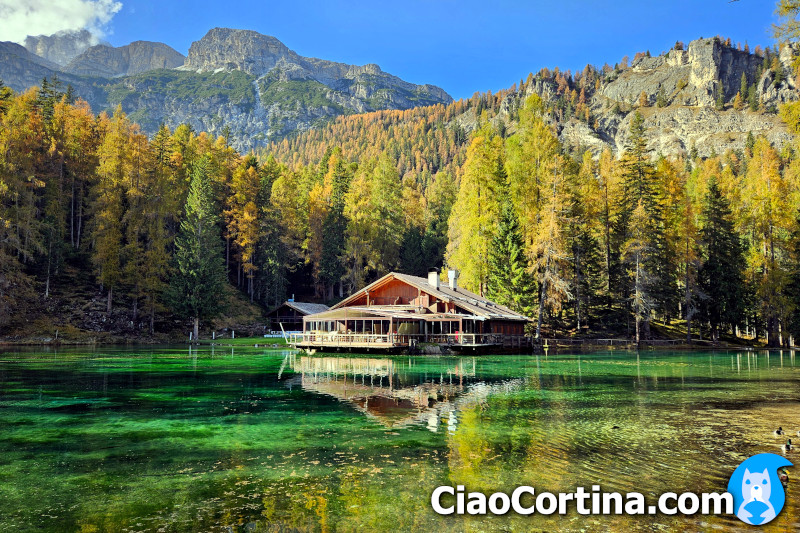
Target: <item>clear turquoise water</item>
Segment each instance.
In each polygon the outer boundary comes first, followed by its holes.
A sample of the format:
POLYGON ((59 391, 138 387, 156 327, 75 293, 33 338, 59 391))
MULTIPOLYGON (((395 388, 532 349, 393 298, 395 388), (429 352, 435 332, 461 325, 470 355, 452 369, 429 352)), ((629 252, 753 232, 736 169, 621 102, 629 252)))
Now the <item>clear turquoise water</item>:
MULTIPOLYGON (((665 491, 724 491, 731 471, 745 458, 759 452, 781 453, 781 440, 771 434, 779 424, 795 436, 800 427, 800 363, 793 352, 720 352, 714 353, 620 352, 574 355, 450 357, 300 357, 289 351, 248 348, 115 349, 7 350, 0 354, 0 531, 608 531, 738 530, 738 522, 727 517, 583 517, 574 512, 564 517, 439 517, 430 509, 429 497, 436 485, 464 484, 470 490, 507 491, 524 484, 552 492, 599 484, 607 491, 639 491, 652 498, 665 491)), ((793 472, 785 511, 765 531, 800 530, 799 473, 793 472)))

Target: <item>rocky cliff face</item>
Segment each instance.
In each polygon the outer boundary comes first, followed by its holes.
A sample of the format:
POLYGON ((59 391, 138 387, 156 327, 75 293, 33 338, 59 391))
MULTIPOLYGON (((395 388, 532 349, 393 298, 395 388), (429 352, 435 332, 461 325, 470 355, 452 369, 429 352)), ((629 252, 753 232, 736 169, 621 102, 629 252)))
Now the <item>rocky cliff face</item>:
POLYGON ((241 70, 252 75, 262 75, 274 67, 280 59, 288 57, 293 60, 298 60, 299 56, 290 50, 278 39, 249 30, 238 30, 226 28, 213 28, 200 40, 195 42, 191 45, 185 65, 186 69, 201 72, 219 70, 241 70))
POLYGON ((79 31, 64 31, 51 35, 28 36, 25 41, 24 46, 29 52, 58 65, 65 66, 73 59, 89 47, 98 43, 91 33, 86 30, 79 31))
MULTIPOLYGON (((577 117, 562 118, 554 115, 553 119, 562 141, 569 146, 587 148, 596 153, 609 146, 618 153, 626 148, 633 111, 638 111, 643 115, 649 141, 648 146, 653 154, 673 155, 687 153, 695 147, 701 156, 742 148, 749 133, 765 135, 774 145, 781 146, 792 138, 777 114, 780 104, 800 98, 793 75, 792 59, 798 50, 785 46, 778 57, 782 79, 778 80, 771 65, 766 65, 763 57, 729 47, 717 39, 702 39, 691 42, 686 50, 672 50, 658 57, 642 57, 632 63, 630 68, 604 76, 596 88, 590 88, 588 102, 591 118, 587 121, 577 117), (732 103, 739 90, 743 74, 750 85, 754 84, 759 110, 734 109, 732 103), (639 103, 642 92, 646 95, 647 105, 642 107, 639 103)), ((558 85, 554 80, 538 77, 526 87, 526 94, 537 94, 547 101, 554 102, 560 97, 558 85)))
POLYGON ((102 77, 109 78, 131 75, 158 69, 170 69, 182 66, 185 60, 184 56, 165 44, 145 41, 136 41, 125 46, 119 47, 113 47, 105 45, 97 45, 89 48, 76 57, 65 66, 64 71, 77 75, 102 77))

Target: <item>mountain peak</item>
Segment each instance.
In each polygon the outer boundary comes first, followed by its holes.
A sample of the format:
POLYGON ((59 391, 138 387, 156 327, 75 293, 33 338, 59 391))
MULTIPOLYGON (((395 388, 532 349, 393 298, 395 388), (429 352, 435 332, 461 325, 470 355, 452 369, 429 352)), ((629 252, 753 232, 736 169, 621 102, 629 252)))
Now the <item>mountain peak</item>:
POLYGON ((172 127, 189 122, 195 129, 218 133, 230 125, 232 142, 243 148, 249 148, 286 135, 313 127, 339 115, 387 109, 401 109, 452 102, 451 96, 438 87, 410 83, 383 71, 377 64, 356 65, 300 56, 275 37, 248 30, 218 27, 210 30, 190 47, 187 59, 164 43, 138 41, 119 47, 89 42, 91 34, 32 38, 28 44, 44 56, 57 49, 62 53, 56 57, 62 64, 52 63, 17 45, 0 46, 0 76, 16 91, 41 83, 42 78, 57 75, 63 83, 72 85, 76 95, 84 98, 97 110, 111 110, 120 104, 125 112, 133 114, 146 132, 153 133, 162 122, 172 127), (72 48, 55 46, 58 42, 83 44, 72 48))
POLYGON ((103 44, 92 46, 76 57, 63 70, 73 74, 111 78, 120 76, 137 74, 156 69, 171 69, 183 65, 185 59, 183 55, 164 43, 145 41, 135 41, 119 48, 103 44))
POLYGON ((88 31, 84 29, 79 31, 61 31, 51 35, 28 36, 25 40, 24 46, 29 52, 61 66, 65 66, 76 57, 91 46, 98 44, 98 39, 88 31))
POLYGON ((294 59, 300 57, 275 37, 264 35, 255 31, 217 27, 208 31, 205 36, 191 45, 185 65, 185 70, 194 70, 198 72, 220 70, 241 70, 253 75, 261 75, 275 67, 279 60, 285 58, 294 59))

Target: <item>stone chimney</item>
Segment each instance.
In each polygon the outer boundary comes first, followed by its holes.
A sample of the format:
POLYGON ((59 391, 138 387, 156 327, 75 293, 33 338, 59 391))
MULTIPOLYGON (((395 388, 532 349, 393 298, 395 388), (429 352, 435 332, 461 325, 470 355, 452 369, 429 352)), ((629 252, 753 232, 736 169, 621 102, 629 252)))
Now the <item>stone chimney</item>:
POLYGON ((428 284, 433 288, 437 290, 439 289, 439 268, 430 268, 428 271, 428 284))
POLYGON ((458 288, 457 284, 458 274, 459 274, 457 270, 448 270, 449 287, 456 292, 458 288))

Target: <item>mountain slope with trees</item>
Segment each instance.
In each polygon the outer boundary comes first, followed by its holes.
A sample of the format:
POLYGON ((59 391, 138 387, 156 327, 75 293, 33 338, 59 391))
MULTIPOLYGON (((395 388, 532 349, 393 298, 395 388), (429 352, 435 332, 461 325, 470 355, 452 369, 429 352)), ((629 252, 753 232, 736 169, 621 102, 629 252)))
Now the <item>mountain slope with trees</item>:
POLYGON ((464 288, 492 297, 532 317, 532 335, 612 335, 645 340, 680 322, 688 339, 731 337, 788 346, 800 331, 800 102, 780 92, 795 85, 798 60, 789 44, 776 52, 730 53, 759 76, 743 79, 737 91, 712 98, 716 113, 747 113, 781 122, 780 138, 753 131, 719 151, 713 146, 663 154, 653 145, 652 108, 645 97, 625 112, 620 146, 595 148, 565 142, 564 123, 592 115, 592 95, 581 98, 591 76, 542 75, 511 90, 450 104, 341 117, 327 126, 272 144, 257 154, 236 152, 227 137, 162 126, 149 138, 122 109, 94 115, 86 103, 48 83, 22 93, 0 89, 0 324, 3 336, 14 336, 38 312, 57 327, 70 327, 43 311, 72 279, 94 284, 91 312, 117 324, 124 318, 130 335, 143 338, 195 326, 200 333, 219 311, 212 296, 238 291, 239 297, 268 308, 290 295, 332 303, 392 270, 423 276, 432 265, 459 269, 464 288), (557 88, 549 98, 539 95, 548 86, 557 88), (762 108, 773 101, 778 113, 762 108))

